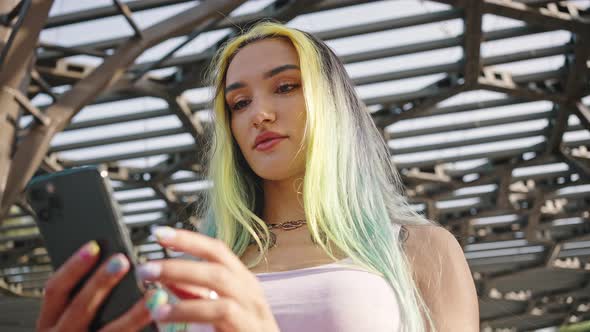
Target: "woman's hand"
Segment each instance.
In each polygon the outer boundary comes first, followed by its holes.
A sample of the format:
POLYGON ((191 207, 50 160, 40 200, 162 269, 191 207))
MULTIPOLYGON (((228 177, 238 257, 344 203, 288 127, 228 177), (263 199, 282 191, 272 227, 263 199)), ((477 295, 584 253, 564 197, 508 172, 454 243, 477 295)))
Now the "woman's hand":
MULTIPOLYGON (((61 266, 47 282, 39 316, 37 323, 37 331, 87 331, 98 309, 113 288, 129 270, 130 264, 125 255, 117 254, 111 257, 97 269, 95 273, 89 278, 77 294, 70 300, 69 295, 82 277, 88 273, 98 260, 100 248, 93 240, 81 248, 61 266)), ((145 299, 136 304, 123 315, 116 320, 108 324, 101 329, 102 332, 115 331, 137 331, 147 325, 151 320, 150 314, 145 305, 145 299)))
POLYGON ((212 324, 219 332, 248 332, 252 331, 275 332, 279 331, 278 327, 257 278, 223 242, 198 233, 166 227, 158 227, 153 231, 162 246, 197 257, 205 259, 206 261, 193 261, 178 259, 171 259, 149 262, 138 268, 139 275, 145 280, 160 282, 181 297, 181 301, 174 304, 161 304, 152 310, 152 315, 155 320, 161 322, 191 322, 212 324), (210 289, 218 294, 219 299, 210 299, 204 294, 208 294, 210 289))

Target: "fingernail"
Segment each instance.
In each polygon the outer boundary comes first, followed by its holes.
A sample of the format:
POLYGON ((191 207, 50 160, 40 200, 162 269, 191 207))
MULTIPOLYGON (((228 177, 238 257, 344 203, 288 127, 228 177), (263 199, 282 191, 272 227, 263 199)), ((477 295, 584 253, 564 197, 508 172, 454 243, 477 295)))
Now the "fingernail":
POLYGON ((161 264, 150 262, 148 262, 137 267, 137 274, 140 279, 145 280, 154 279, 159 277, 162 269, 161 264))
POLYGON ((107 265, 107 272, 113 275, 117 274, 128 267, 130 265, 129 264, 126 258, 121 254, 116 255, 110 259, 107 265))
POLYGON ((168 304, 163 304, 159 306, 158 306, 155 311, 152 312, 152 318, 157 321, 164 319, 168 316, 172 309, 172 306, 168 304))
POLYGON ((89 242, 85 245, 84 246, 79 253, 80 257, 85 260, 87 260, 94 257, 98 255, 100 248, 95 240, 89 242))
POLYGON ((157 239, 161 241, 164 240, 172 239, 176 234, 175 230, 173 228, 165 226, 157 226, 152 229, 152 234, 156 236, 157 239))
POLYGON ((168 299, 168 294, 164 291, 160 289, 158 289, 158 290, 154 292, 146 302, 146 306, 149 311, 153 314, 158 308, 159 307, 167 303, 168 299))

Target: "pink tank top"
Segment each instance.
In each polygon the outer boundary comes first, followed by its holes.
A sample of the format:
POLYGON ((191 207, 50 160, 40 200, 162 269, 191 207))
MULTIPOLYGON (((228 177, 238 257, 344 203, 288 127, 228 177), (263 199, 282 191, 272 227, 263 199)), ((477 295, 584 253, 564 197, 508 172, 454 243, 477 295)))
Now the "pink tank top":
MULTIPOLYGON (((381 332, 388 331, 400 331, 400 314, 396 295, 384 278, 363 269, 353 263, 351 259, 347 258, 333 263, 312 267, 287 271, 255 274, 263 287, 264 292, 281 332, 348 332, 371 331, 381 332)), ((190 324, 187 331, 202 332, 212 332, 215 330, 208 324, 190 324)), ((400 225, 393 225, 395 236, 399 233, 400 225)))

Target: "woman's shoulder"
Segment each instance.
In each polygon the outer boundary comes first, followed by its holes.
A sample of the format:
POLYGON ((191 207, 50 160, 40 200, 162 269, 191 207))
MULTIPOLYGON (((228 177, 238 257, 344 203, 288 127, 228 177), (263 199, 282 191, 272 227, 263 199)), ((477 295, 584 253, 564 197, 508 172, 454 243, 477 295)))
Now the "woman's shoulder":
POLYGON ((405 249, 408 245, 415 249, 417 245, 421 247, 426 245, 425 240, 434 237, 440 238, 441 237, 448 236, 448 234, 444 234, 447 230, 440 226, 433 224, 421 225, 393 224, 393 228, 397 233, 398 240, 402 243, 405 249))
POLYGON ((464 260, 464 254, 461 246, 454 235, 447 229, 438 225, 432 224, 430 225, 403 225, 407 232, 407 237, 404 243, 404 250, 418 278, 422 280, 429 279, 431 274, 436 274, 446 260, 450 259, 457 260, 457 259, 464 260))
POLYGON ((457 242, 457 241, 454 235, 444 227, 434 224, 427 224, 425 225, 401 225, 399 235, 400 240, 403 240, 405 247, 411 250, 416 251, 415 254, 422 253, 425 251, 432 252, 433 246, 440 245, 447 245, 451 242, 457 242))
POLYGON ((468 331, 477 330, 479 314, 478 309, 477 295, 471 272, 462 247, 456 236, 444 227, 433 224, 431 225, 416 225, 409 226, 405 225, 409 232, 405 252, 414 273, 414 277, 427 305, 431 311, 433 320, 440 326, 444 326, 451 330, 457 330, 459 324, 463 326, 469 326, 468 331), (457 310, 448 310, 451 306, 457 310))

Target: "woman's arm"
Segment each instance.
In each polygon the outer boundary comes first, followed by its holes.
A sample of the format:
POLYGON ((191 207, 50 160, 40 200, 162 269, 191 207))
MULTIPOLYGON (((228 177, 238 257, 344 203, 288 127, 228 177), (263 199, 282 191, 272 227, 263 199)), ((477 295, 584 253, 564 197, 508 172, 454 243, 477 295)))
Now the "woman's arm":
POLYGON ((406 245, 406 252, 414 270, 414 275, 426 304, 429 308, 438 332, 457 331, 479 331, 479 308, 477 295, 474 282, 462 248, 452 233, 442 227, 434 226, 408 226, 409 235, 406 245))

